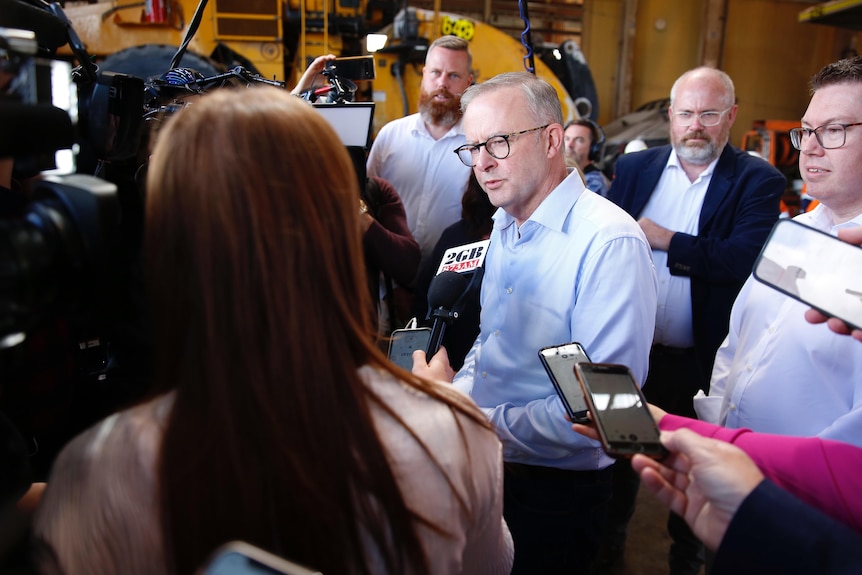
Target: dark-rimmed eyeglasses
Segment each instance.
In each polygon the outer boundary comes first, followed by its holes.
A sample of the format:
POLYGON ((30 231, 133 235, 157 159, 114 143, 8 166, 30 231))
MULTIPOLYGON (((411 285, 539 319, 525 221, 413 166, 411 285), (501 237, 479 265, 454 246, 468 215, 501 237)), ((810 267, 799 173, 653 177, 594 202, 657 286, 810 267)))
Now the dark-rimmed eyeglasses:
POLYGON ((469 167, 475 167, 476 163, 475 161, 481 148, 484 147, 490 156, 496 159, 501 160, 507 158, 511 151, 509 139, 523 134, 547 128, 550 124, 544 124, 546 125, 502 135, 493 136, 482 143, 464 145, 454 150, 463 164, 469 167))
POLYGON ((791 129, 789 132, 791 143, 795 149, 801 150, 805 138, 813 134, 821 147, 825 149, 833 149, 842 147, 846 141, 846 128, 856 126, 862 125, 862 121, 855 123, 833 123, 822 125, 813 129, 802 127, 791 129))
POLYGON ((701 125, 705 127, 712 127, 716 126, 720 123, 722 116, 731 110, 732 106, 724 110, 718 111, 705 111, 700 113, 689 111, 684 111, 674 112, 673 115, 677 124, 683 127, 687 127, 692 125, 695 119, 699 119, 701 125))

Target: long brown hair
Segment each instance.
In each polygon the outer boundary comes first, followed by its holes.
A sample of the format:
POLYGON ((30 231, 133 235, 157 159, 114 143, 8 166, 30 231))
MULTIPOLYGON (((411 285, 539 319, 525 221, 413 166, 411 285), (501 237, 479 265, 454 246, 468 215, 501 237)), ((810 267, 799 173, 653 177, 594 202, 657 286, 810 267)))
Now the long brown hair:
POLYGON ((374 345, 366 285, 357 206, 357 180, 348 154, 327 122, 307 104, 279 89, 222 89, 199 99, 177 114, 159 134, 148 176, 146 250, 157 347, 157 381, 177 393, 164 437, 159 474, 162 522, 168 559, 175 573, 191 573, 219 543, 240 538, 328 573, 368 572, 369 559, 362 542, 370 537, 380 551, 388 573, 427 573, 427 562, 414 526, 419 521, 402 497, 373 424, 369 402, 378 401, 356 372, 365 363, 386 370, 486 426, 484 416, 470 403, 446 387, 427 383, 389 364, 374 345))

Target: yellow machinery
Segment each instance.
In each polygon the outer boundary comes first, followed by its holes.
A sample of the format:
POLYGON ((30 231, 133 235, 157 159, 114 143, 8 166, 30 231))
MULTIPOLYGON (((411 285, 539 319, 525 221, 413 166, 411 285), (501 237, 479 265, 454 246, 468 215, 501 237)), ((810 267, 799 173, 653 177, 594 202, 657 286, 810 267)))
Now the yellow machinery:
MULTIPOLYGON (((526 50, 519 42, 489 25, 452 14, 411 8, 402 11, 392 24, 394 8, 379 0, 243 0, 210 0, 203 12, 199 28, 188 46, 189 60, 184 59, 180 65, 197 68, 207 76, 222 67, 242 66, 267 78, 281 80, 292 86, 311 59, 329 52, 341 57, 365 54, 365 36, 372 31, 388 35, 387 46, 374 54, 376 80, 358 82, 359 92, 356 99, 376 102, 374 133, 386 122, 417 111, 422 64, 428 44, 441 35, 455 34, 469 41, 473 55, 474 77, 477 83, 501 72, 524 70, 526 50)), ((146 0, 144 7, 138 0, 113 0, 79 5, 67 3, 64 10, 89 53, 104 62, 101 68, 144 77, 166 72, 171 57, 184 38, 197 6, 197 0, 146 0)), ((577 107, 565 86, 542 60, 534 58, 535 73, 553 84, 560 96, 565 120, 587 115, 577 107)), ((569 48, 557 52, 559 60, 581 55, 574 42, 568 41, 569 48)))

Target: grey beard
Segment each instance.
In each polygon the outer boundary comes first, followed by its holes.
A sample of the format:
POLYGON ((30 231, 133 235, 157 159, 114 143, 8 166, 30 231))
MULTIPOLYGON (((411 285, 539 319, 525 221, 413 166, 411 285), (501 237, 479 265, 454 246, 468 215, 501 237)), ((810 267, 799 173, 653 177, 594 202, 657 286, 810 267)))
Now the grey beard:
POLYGON ((687 162, 697 165, 705 165, 710 163, 717 158, 723 146, 720 148, 713 142, 708 143, 702 147, 694 147, 686 146, 684 141, 678 144, 674 144, 674 148, 679 158, 687 162))

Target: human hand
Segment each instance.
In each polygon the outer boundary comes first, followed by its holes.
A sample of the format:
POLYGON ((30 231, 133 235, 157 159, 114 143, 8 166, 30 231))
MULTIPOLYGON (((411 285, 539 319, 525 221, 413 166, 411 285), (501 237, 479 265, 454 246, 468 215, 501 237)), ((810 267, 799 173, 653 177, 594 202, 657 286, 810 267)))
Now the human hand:
POLYGON ((441 346, 436 354, 427 362, 425 350, 415 350, 412 355, 413 363, 412 373, 422 378, 451 383, 453 381, 455 372, 451 367, 445 347, 441 346))
POLYGON ((662 433, 662 443, 672 454, 660 462, 639 454, 632 457, 632 467, 640 476, 644 486, 673 511, 683 517, 694 532, 710 550, 716 550, 720 544, 733 516, 743 501, 763 479, 763 475, 751 459, 740 449, 730 444, 701 436, 687 429, 662 433))
MULTIPOLYGON (((853 329, 843 321, 837 318, 827 316, 815 309, 808 309, 805 314, 805 319, 809 322, 815 324, 822 323, 826 323, 830 330, 841 335, 850 335, 855 339, 862 342, 862 330, 857 329, 853 329)), ((862 245, 862 226, 857 227, 838 229, 838 237, 844 241, 856 245, 862 245)))
POLYGON ((572 428, 574 431, 584 436, 599 442, 601 440, 594 422, 588 424, 578 423, 573 423, 572 428))
POLYGON ((291 90, 291 94, 298 95, 303 91, 311 87, 313 83, 314 78, 323 71, 327 63, 337 58, 332 54, 327 54, 316 58, 311 62, 294 88, 291 90))
POLYGON ((661 420, 667 413, 666 411, 659 407, 649 403, 647 403, 650 413, 657 425, 661 420))
POLYGON ((668 250, 671 239, 675 232, 657 224, 649 218, 640 218, 638 222, 648 241, 651 248, 666 251, 668 250))

